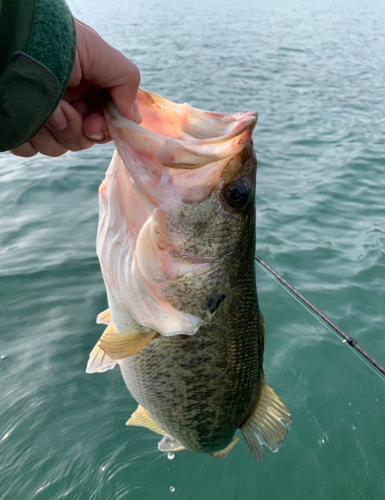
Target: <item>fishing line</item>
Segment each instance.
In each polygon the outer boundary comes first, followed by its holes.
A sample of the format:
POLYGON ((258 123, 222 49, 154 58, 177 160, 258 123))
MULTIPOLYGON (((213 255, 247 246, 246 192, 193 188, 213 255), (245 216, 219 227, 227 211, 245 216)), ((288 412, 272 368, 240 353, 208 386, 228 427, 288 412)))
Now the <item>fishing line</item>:
MULTIPOLYGON (((265 262, 260 256, 256 255, 255 258, 258 263, 274 277, 277 282, 283 286, 299 303, 305 307, 307 307, 310 313, 319 320, 321 320, 331 328, 327 328, 338 336, 344 338, 343 343, 346 343, 351 346, 355 353, 359 352, 365 359, 369 361, 372 366, 365 362, 365 360, 359 356, 370 368, 374 367, 385 376, 385 367, 380 363, 357 342, 354 338, 349 335, 337 325, 327 316, 304 296, 289 283, 276 271, 265 262)), ((380 377, 384 380, 382 376, 380 377)))

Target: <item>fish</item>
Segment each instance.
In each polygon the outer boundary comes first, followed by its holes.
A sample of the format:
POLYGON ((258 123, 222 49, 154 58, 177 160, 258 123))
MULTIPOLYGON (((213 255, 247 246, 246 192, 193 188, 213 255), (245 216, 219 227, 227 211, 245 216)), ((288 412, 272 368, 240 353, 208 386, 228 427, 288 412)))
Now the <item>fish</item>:
POLYGON ((97 252, 107 293, 108 309, 98 315, 97 322, 108 326, 90 353, 86 373, 101 373, 119 365, 125 384, 138 405, 126 425, 144 427, 162 436, 157 448, 163 452, 186 450, 219 458, 225 457, 239 440, 235 435, 238 428, 255 461, 264 459, 263 445, 276 452, 285 440, 291 421, 290 412, 264 379, 263 363, 265 326, 258 302, 255 269, 256 219, 255 196, 257 163, 251 134, 258 119, 255 112, 218 113, 201 110, 186 104, 177 104, 151 92, 139 89, 137 100, 143 122, 139 125, 122 117, 112 102, 107 105, 105 115, 116 149, 99 191, 99 221, 97 239, 97 252))

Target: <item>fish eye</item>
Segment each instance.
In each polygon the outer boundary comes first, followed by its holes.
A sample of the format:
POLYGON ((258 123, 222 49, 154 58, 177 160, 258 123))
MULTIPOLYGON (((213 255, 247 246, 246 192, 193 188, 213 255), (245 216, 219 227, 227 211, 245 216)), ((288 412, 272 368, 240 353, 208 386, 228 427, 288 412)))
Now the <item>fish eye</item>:
POLYGON ((245 207, 251 198, 252 188, 249 182, 245 178, 241 177, 236 180, 228 185, 226 187, 223 194, 226 201, 229 206, 236 209, 241 209, 245 207))

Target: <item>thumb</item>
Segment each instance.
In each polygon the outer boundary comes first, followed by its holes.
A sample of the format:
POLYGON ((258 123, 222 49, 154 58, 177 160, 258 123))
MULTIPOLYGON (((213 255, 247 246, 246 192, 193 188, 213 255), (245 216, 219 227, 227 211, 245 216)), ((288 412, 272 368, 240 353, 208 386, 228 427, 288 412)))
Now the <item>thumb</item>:
POLYGON ((77 37, 75 65, 68 86, 73 87, 78 85, 82 82, 87 84, 92 87, 107 89, 119 111, 124 117, 134 121, 140 124, 141 118, 138 107, 136 103, 136 97, 140 82, 140 72, 136 65, 127 58, 119 51, 108 44, 91 28, 83 23, 75 19, 76 33, 77 37))

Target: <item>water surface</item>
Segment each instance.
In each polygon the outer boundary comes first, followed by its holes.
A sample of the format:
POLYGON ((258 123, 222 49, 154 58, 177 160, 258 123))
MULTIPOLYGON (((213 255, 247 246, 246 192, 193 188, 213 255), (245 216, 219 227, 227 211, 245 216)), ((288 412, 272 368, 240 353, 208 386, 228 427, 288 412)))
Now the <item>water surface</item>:
MULTIPOLYGON (((256 464, 242 441, 223 461, 182 451, 171 460, 157 450, 157 436, 147 430, 123 425, 137 405, 127 391, 118 370, 92 376, 84 373, 88 355, 103 329, 94 323, 96 315, 107 305, 95 248, 98 206, 97 191, 114 149, 109 144, 57 159, 43 158, 24 159, 0 155, 0 299, 1 303, 0 374, 0 494, 1 500, 69 500, 220 499, 383 499, 385 494, 384 444, 384 381, 258 266, 258 289, 267 331, 265 358, 266 378, 292 412, 293 426, 278 455, 266 451, 265 462, 256 464)), ((258 159, 257 212, 257 252, 385 365, 385 55, 385 3, 378 1, 313 2, 301 0, 263 2, 247 0, 236 6, 230 1, 69 0, 73 12, 134 61, 142 71, 142 86, 173 100, 216 111, 256 110, 260 115, 254 138, 258 159)))

